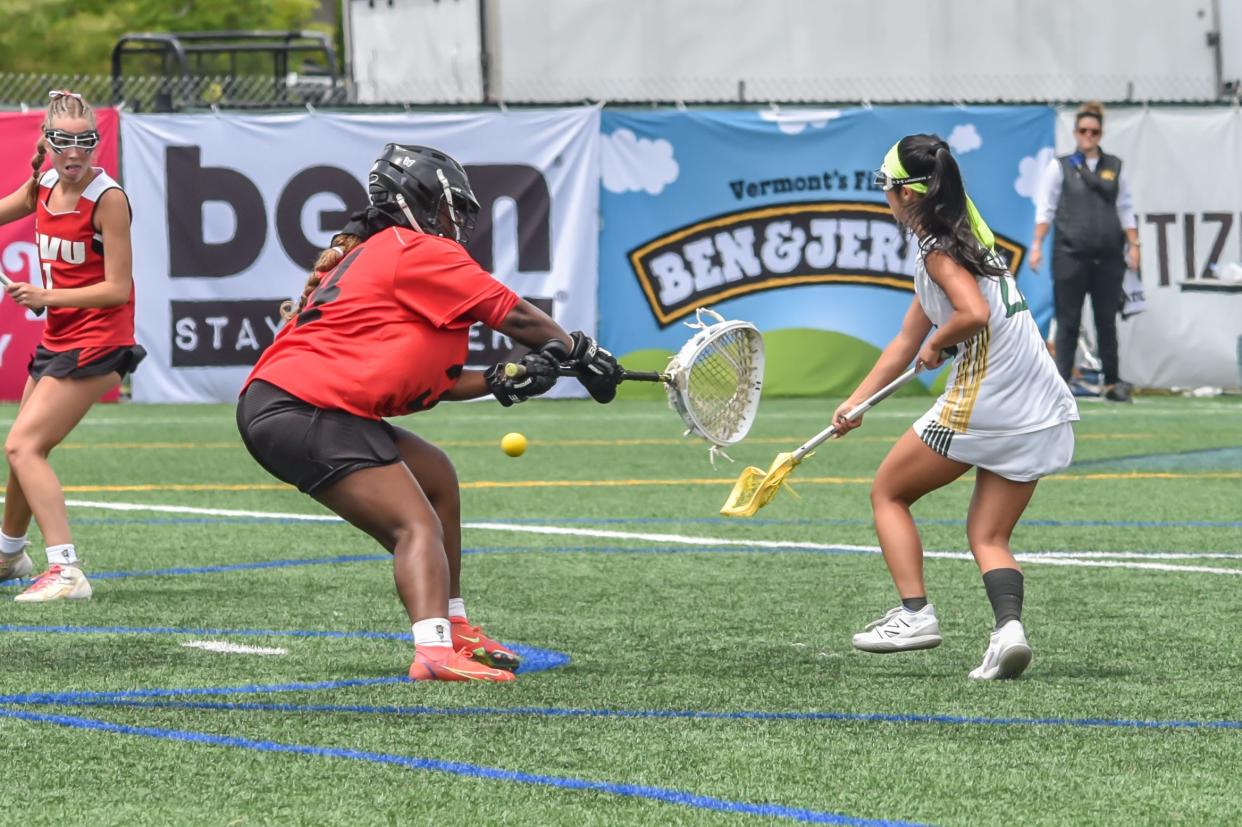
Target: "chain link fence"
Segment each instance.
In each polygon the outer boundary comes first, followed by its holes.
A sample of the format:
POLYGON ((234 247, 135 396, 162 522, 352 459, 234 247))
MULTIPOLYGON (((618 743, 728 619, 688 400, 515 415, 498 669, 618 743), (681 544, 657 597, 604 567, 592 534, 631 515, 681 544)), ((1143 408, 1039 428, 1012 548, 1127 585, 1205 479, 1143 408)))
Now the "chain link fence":
POLYGON ((286 76, 257 75, 180 77, 146 76, 61 75, 0 73, 0 107, 12 109, 43 108, 47 103, 49 89, 68 89, 79 93, 94 105, 123 105, 128 112, 171 112, 208 108, 277 108, 346 105, 352 101, 344 83, 326 76, 290 73, 286 76))
POLYGON ((287 75, 221 75, 188 77, 24 74, 0 73, 0 109, 43 108, 50 89, 72 89, 97 105, 122 105, 131 112, 172 112, 213 108, 240 109, 365 106, 375 107, 579 104, 588 100, 622 105, 685 104, 710 106, 783 104, 822 105, 946 103, 1076 103, 1084 99, 1099 99, 1112 104, 1172 103, 1201 104, 1223 102, 1211 85, 1198 78, 1133 78, 1103 76, 881 77, 757 78, 746 80, 719 78, 594 78, 587 87, 571 78, 514 79, 506 88, 492 90, 490 100, 474 99, 456 85, 432 78, 366 84, 356 90, 346 81, 321 75, 291 73, 287 75))

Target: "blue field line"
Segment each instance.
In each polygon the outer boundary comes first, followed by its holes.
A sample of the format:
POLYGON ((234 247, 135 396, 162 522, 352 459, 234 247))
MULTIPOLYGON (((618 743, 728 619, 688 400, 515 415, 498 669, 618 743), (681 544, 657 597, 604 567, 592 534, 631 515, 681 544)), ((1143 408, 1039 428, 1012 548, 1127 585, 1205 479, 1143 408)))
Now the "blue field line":
MULTIPOLYGON (((1039 718, 938 715, 906 713, 788 712, 741 711, 723 712, 684 710, 626 710, 544 707, 441 707, 386 705, 360 705, 140 700, 125 698, 83 698, 72 703, 83 706, 118 706, 143 708, 362 714, 368 715, 421 716, 514 716, 582 718, 661 719, 840 722, 946 725, 953 726, 1038 726, 1137 729, 1201 729, 1242 730, 1242 721, 1220 720, 1161 720, 1051 717, 1039 718)), ((0 696, 0 702, 52 704, 56 701, 7 701, 0 696)))
MULTIPOLYGON (((700 546, 678 545, 661 547, 625 546, 507 546, 463 548, 462 555, 529 553, 673 554, 700 553, 721 553, 752 554, 758 552, 796 552, 822 554, 872 555, 872 552, 857 549, 843 548, 813 549, 768 547, 753 549, 742 546, 700 546)), ((318 558, 301 558, 191 567, 172 567, 123 571, 89 572, 89 578, 93 581, 162 576, 166 577, 237 572, 244 571, 383 561, 391 560, 391 555, 385 554, 347 555, 318 558)), ((30 578, 8 580, 0 584, 0 588, 25 588, 34 581, 30 578)))
MULTIPOLYGON (((207 574, 225 574, 232 571, 248 571, 266 569, 290 569, 294 567, 365 563, 393 559, 391 554, 346 554, 328 558, 296 558, 289 560, 261 560, 256 563, 234 563, 211 566, 170 566, 163 569, 136 569, 132 571, 91 571, 91 580, 123 580, 129 577, 172 577, 207 574)), ((686 554, 715 553, 754 554, 756 550, 737 545, 679 545, 657 546, 607 545, 496 545, 462 550, 462 555, 495 554, 527 554, 539 550, 543 553, 570 554, 590 553, 605 554, 686 554)), ((846 548, 826 549, 801 549, 794 547, 786 550, 814 554, 838 554, 873 555, 872 551, 846 548)), ((35 580, 27 579, 0 581, 0 589, 24 589, 35 580)), ((762 551, 780 551, 785 549, 766 546, 762 551)))
MULTIPOLYGON (((779 554, 790 553, 835 556, 874 556, 875 552, 869 549, 845 547, 807 548, 796 546, 765 546, 756 548, 738 545, 679 545, 665 546, 501 546, 466 548, 461 551, 463 555, 547 553, 566 554, 585 553, 619 555, 726 554, 779 554)), ((121 571, 92 571, 89 578, 93 581, 153 577, 187 576, 355 563, 389 561, 391 554, 359 554, 317 558, 295 558, 209 566, 175 567, 121 571)), ((0 589, 28 587, 34 579, 22 578, 0 582, 0 589)), ((1233 552, 1213 552, 1220 556, 1233 552)), ((1072 550, 1063 555, 1073 555, 1072 550)))
MULTIPOLYGON (((391 554, 342 555, 331 557, 283 559, 233 564, 191 567, 170 567, 146 570, 90 572, 89 576, 92 581, 135 577, 176 576, 232 572, 239 571, 283 568, 391 560, 391 554)), ((33 582, 28 579, 10 581, 0 584, 0 588, 23 586, 33 582)))
MULTIPOLYGON (((1063 520, 1026 518, 1021 521, 1021 526, 1036 527, 1194 528, 1242 528, 1242 520, 1115 520, 1101 519, 1063 520)), ((661 518, 647 517, 589 518, 533 518, 493 517, 478 519, 484 522, 501 522, 536 525, 579 524, 587 525, 698 524, 739 526, 737 518, 713 517, 683 517, 661 518)), ((240 517, 215 517, 144 519, 74 517, 74 524, 109 525, 144 525, 155 526, 201 524, 223 525, 302 524, 307 521, 286 518, 240 517)), ((745 526, 869 526, 874 523, 871 519, 826 518, 788 519, 747 518, 745 526)), ((918 525, 965 526, 965 519, 935 519, 917 518, 918 525)))
POLYGON ((346 679, 278 684, 252 684, 228 687, 159 688, 107 691, 33 692, 0 696, 0 704, 83 705, 98 703, 124 703, 135 699, 196 696, 220 696, 330 690, 400 683, 412 683, 407 676, 398 675, 372 678, 346 679))
POLYGON ((457 776, 540 786, 573 791, 586 791, 654 801, 702 810, 779 818, 807 823, 854 825, 870 827, 913 827, 913 822, 860 818, 836 813, 770 804, 758 804, 717 798, 674 789, 522 772, 465 763, 353 749, 294 744, 193 731, 128 725, 75 716, 46 714, 0 708, 0 717, 53 725, 170 741, 266 752, 313 756, 397 766, 414 770, 444 773, 457 776))
POLYGON ((107 626, 67 626, 12 624, 0 624, 0 633, 7 632, 61 633, 76 634, 114 634, 222 636, 280 637, 363 639, 398 640, 411 641, 411 633, 325 630, 280 630, 201 628, 107 626))

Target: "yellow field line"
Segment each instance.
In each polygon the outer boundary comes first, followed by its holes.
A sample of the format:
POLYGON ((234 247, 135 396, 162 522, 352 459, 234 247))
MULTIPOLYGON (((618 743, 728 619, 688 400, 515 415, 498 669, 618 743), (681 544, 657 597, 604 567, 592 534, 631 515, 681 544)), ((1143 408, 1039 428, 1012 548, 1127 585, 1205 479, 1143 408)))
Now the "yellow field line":
POLYGON ((67 493, 119 492, 173 491, 274 491, 295 490, 290 486, 280 483, 246 484, 168 484, 99 485, 67 485, 62 488, 67 493))
POLYGON ((66 443, 58 446, 57 450, 110 449, 116 450, 157 449, 172 449, 181 450, 204 449, 242 448, 241 440, 230 442, 112 442, 90 443, 66 443))
MULTIPOLYGON (((59 446, 58 450, 181 450, 204 449, 239 449, 243 447, 241 441, 223 442, 121 442, 67 443, 59 446)), ((630 439, 534 439, 531 443, 538 446, 559 447, 606 447, 687 445, 695 448, 699 444, 685 438, 638 438, 630 439)), ((1076 439, 1083 441, 1149 439, 1157 435, 1149 433, 1103 433, 1076 435, 1076 439)), ((805 440, 807 434, 802 436, 750 437, 745 441, 750 444, 776 444, 794 446, 805 440)), ((434 440, 435 444, 444 447, 498 447, 499 439, 483 440, 434 440)), ((896 435, 857 435, 850 438, 850 443, 891 443, 896 439, 896 435)))
MULTIPOLYGON (((735 479, 699 478, 671 479, 559 480, 472 481, 460 483, 461 489, 582 488, 595 488, 649 486, 724 486, 733 484, 735 479)), ((230 484, 166 484, 103 485, 67 485, 63 491, 74 493, 167 491, 283 491, 292 490, 290 486, 276 483, 230 484)), ((1113 473, 1062 474, 1046 478, 1057 482, 1148 480, 1227 480, 1242 479, 1242 472, 1201 472, 1185 473, 1163 472, 1123 472, 1113 473)), ((836 485, 869 484, 873 481, 870 477, 791 476, 790 481, 793 485, 804 484, 836 485)))

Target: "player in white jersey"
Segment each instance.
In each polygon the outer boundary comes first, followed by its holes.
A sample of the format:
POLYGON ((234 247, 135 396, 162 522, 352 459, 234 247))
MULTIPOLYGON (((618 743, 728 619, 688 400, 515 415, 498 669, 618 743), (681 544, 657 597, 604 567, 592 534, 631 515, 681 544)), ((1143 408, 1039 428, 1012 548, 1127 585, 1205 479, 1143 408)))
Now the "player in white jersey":
POLYGON ((1075 447, 1071 422, 1078 419, 1076 403, 1059 375, 1013 277, 994 250, 995 238, 965 192, 960 173, 947 144, 934 135, 911 135, 890 149, 876 177, 896 218, 917 237, 920 250, 915 278, 916 295, 897 334, 855 392, 837 409, 833 422, 842 435, 862 422, 846 420, 846 412, 899 375, 916 358, 930 368, 940 366, 945 351, 957 351, 947 388, 928 412, 901 436, 879 467, 870 495, 882 554, 903 602, 853 637, 853 646, 868 652, 893 652, 936 647, 942 641, 934 608, 926 599, 921 540, 909 508, 915 501, 975 468, 976 482, 967 517, 967 536, 997 620, 982 664, 969 673, 972 679, 1014 678, 1025 670, 1033 656, 1021 619, 1024 578, 1008 546, 1012 531, 1033 495, 1038 479, 1066 468, 1075 447))

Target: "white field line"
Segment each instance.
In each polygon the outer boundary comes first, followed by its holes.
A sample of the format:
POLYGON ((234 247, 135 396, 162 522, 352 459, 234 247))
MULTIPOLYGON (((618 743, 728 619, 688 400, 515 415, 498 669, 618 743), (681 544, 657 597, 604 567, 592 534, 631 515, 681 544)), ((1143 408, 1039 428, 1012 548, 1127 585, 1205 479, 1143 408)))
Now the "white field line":
MULTIPOLYGON (((659 533, 629 532, 571 527, 514 524, 493 522, 463 523, 463 527, 478 530, 540 535, 584 537, 601 539, 636 540, 647 542, 717 547, 729 546, 830 551, 851 551, 879 554, 879 546, 709 537, 659 533)), ((1044 553, 1021 553, 1014 556, 1021 562, 1032 564, 1214 574, 1234 576, 1242 575, 1242 568, 1235 569, 1087 558, 1116 552, 1063 552, 1067 556, 1052 557, 1044 553)), ((246 517, 332 522, 341 521, 336 515, 271 512, 150 504, 66 500, 67 506, 108 510, 246 517)), ((925 557, 946 559, 971 560, 972 556, 965 552, 925 551, 925 557)), ((1135 558, 1150 556, 1134 552, 1135 558)))
MULTIPOLYGON (((463 523, 465 528, 551 535, 574 536, 615 539, 635 539, 649 542, 712 546, 731 545, 763 548, 821 550, 827 551, 844 550, 879 554, 882 550, 877 546, 869 546, 842 544, 824 544, 801 541, 779 541, 700 537, 672 534, 637 533, 549 526, 536 526, 496 523, 463 523)), ((1095 560, 1071 556, 1051 558, 1036 553, 1026 554, 1021 553, 1013 555, 1019 562, 1050 565, 1207 573, 1227 575, 1242 575, 1242 568, 1234 569, 1193 566, 1170 565, 1155 563, 1129 563, 1111 560, 1095 560)), ((969 553, 924 550, 924 557, 945 559, 974 560, 969 553)))
POLYGON ((323 522, 340 522, 341 518, 333 514, 288 513, 225 509, 204 508, 188 506, 72 500, 66 500, 66 505, 72 507, 91 508, 104 510, 148 512, 213 516, 247 517, 273 519, 282 519, 323 522))
POLYGON ((1122 551, 1085 551, 1079 552, 1050 551, 1046 552, 1029 552, 1028 556, 1043 558, 1066 558, 1125 559, 1160 559, 1167 560, 1190 559, 1225 559, 1242 561, 1242 552, 1144 552, 1122 551))
POLYGON ((282 648, 257 647, 231 643, 226 641, 217 641, 202 640, 185 642, 180 645, 187 648, 193 648, 215 653, 230 654, 248 654, 270 656, 279 656, 287 654, 287 650, 282 648))

